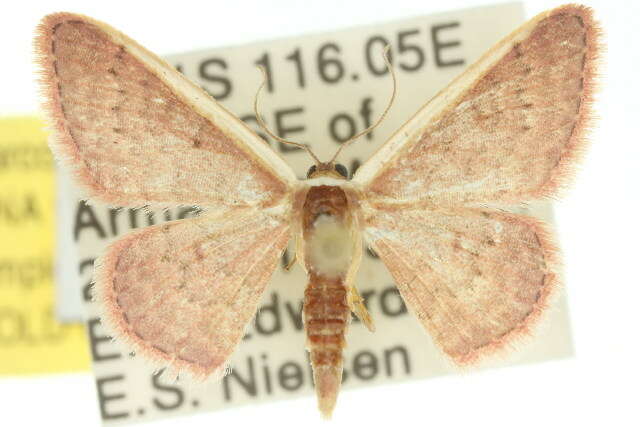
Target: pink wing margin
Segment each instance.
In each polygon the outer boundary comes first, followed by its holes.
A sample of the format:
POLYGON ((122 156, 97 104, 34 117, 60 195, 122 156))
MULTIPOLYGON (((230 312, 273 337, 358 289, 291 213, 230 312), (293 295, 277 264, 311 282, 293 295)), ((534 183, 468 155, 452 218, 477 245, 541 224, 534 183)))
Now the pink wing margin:
POLYGON ((542 317, 558 285, 558 252, 551 236, 542 222, 529 217, 501 210, 520 203, 557 196, 561 188, 566 187, 586 146, 586 133, 593 117, 592 108, 600 47, 600 30, 588 7, 568 5, 538 15, 499 43, 426 105, 357 171, 354 182, 360 189, 361 220, 365 238, 391 272, 406 303, 445 354, 461 365, 472 364, 527 336, 542 317))
POLYGON ((95 297, 103 312, 101 317, 102 325, 129 348, 153 362, 154 366, 167 367, 169 372, 190 374, 194 379, 204 379, 210 376, 222 376, 225 372, 226 363, 243 336, 246 326, 256 313, 257 305, 289 239, 289 227, 287 223, 250 209, 224 218, 204 217, 173 222, 146 228, 129 234, 113 243, 96 263, 95 283, 95 297))
POLYGON ((286 163, 259 137, 206 93, 161 59, 118 31, 105 24, 85 16, 66 13, 45 16, 38 27, 35 40, 36 59, 40 69, 40 86, 53 135, 50 141, 52 152, 71 170, 90 198, 116 206, 135 206, 154 205, 159 207, 191 205, 223 207, 272 206, 288 195, 295 176, 286 163))

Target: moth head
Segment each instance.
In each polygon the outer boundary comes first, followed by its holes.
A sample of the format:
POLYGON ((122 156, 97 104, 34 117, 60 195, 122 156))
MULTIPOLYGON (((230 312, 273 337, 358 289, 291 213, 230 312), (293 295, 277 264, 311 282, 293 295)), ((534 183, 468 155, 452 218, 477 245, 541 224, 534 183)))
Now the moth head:
POLYGON ((367 134, 375 128, 383 121, 390 109, 396 96, 397 86, 397 81, 395 73, 389 59, 389 55, 390 45, 386 45, 382 53, 383 59, 389 73, 392 77, 393 85, 393 90, 389 102, 381 115, 376 122, 347 140, 343 141, 329 162, 322 162, 314 153, 308 144, 287 140, 273 133, 266 124, 259 113, 258 103, 260 93, 267 82, 267 73, 263 66, 258 66, 262 74, 262 82, 256 92, 254 99, 254 109, 255 117, 260 127, 272 138, 282 143, 291 145, 305 150, 312 158, 316 164, 309 169, 307 173, 307 179, 324 176, 334 177, 340 179, 348 179, 348 173, 345 166, 335 162, 343 149, 362 136, 367 134))
POLYGON ((333 162, 329 163, 323 163, 321 162, 317 164, 310 167, 307 173, 307 179, 322 177, 330 177, 340 179, 348 179, 348 171, 346 167, 342 164, 333 162))

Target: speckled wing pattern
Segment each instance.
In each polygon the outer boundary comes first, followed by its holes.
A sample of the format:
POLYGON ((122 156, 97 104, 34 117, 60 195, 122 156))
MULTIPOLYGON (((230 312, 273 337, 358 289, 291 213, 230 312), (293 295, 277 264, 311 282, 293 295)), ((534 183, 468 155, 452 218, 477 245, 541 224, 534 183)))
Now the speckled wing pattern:
POLYGON ((54 135, 50 145, 56 156, 70 167, 91 198, 117 206, 157 205, 162 207, 183 204, 223 207, 269 206, 275 204, 288 193, 288 183, 295 181, 295 175, 282 159, 262 140, 203 91, 162 60, 113 28, 87 17, 65 13, 46 16, 39 26, 36 41, 36 52, 41 70, 41 86, 54 135))
POLYGON ((454 205, 491 202, 516 203, 552 195, 571 173, 576 159, 582 152, 585 127, 589 120, 597 53, 597 29, 587 8, 569 6, 541 14, 499 43, 426 105, 357 171, 354 181, 366 186, 367 198, 403 204, 423 202, 439 205, 454 205))
POLYGON ((557 265, 554 247, 541 223, 531 218, 507 213, 465 208, 435 209, 411 208, 398 210, 381 207, 370 214, 366 230, 374 249, 392 274, 404 300, 446 354, 459 364, 474 363, 480 356, 493 352, 529 330, 531 323, 541 316, 557 278, 554 269, 557 265))
POLYGON ((289 224, 251 209, 216 218, 205 217, 179 221, 151 227, 130 234, 112 244, 99 261, 95 276, 99 301, 103 308, 102 322, 120 339, 124 339, 134 350, 178 372, 187 372, 197 378, 224 373, 225 364, 242 337, 247 324, 255 315, 257 305, 289 239, 289 224))
POLYGON ((472 362, 523 335, 540 315, 558 279, 553 269, 555 252, 543 224, 525 216, 501 212, 498 208, 557 195, 561 187, 565 186, 583 149, 585 129, 588 125, 597 63, 599 30, 587 7, 569 5, 538 15, 498 44, 427 104, 357 171, 354 181, 362 190, 362 220, 366 238, 394 276, 403 297, 444 352, 460 363, 472 362))
POLYGON ((90 199, 117 206, 132 207, 144 206, 165 207, 198 205, 204 211, 199 217, 135 231, 114 242, 96 263, 94 292, 103 312, 102 321, 115 336, 162 366, 200 378, 224 371, 225 363, 240 340, 288 240, 294 173, 267 144, 204 92, 155 55, 107 25, 80 15, 60 13, 45 17, 37 30, 36 47, 45 107, 53 131, 50 146, 59 159, 75 173, 76 181, 84 186, 90 199))

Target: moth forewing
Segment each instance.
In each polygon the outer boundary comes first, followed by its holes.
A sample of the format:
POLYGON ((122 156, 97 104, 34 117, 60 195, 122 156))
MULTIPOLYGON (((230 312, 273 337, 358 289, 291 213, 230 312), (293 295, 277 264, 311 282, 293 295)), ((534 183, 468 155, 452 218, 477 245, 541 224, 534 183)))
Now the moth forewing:
POLYGON ((35 47, 40 74, 40 85, 44 100, 43 106, 53 130, 50 146, 56 157, 73 171, 77 182, 86 190, 90 198, 116 206, 138 207, 151 205, 161 207, 194 204, 205 206, 272 206, 288 194, 296 179, 290 167, 253 132, 243 123, 167 63, 112 27, 85 16, 67 13, 56 13, 45 17, 37 28, 35 47))
POLYGON ((600 46, 599 39, 600 30, 589 8, 577 5, 569 5, 539 14, 496 45, 423 107, 404 125, 356 172, 353 181, 369 193, 368 197, 383 200, 389 203, 420 203, 458 205, 470 203, 517 203, 556 195, 559 188, 567 185, 576 164, 584 150, 585 138, 590 119, 600 46))

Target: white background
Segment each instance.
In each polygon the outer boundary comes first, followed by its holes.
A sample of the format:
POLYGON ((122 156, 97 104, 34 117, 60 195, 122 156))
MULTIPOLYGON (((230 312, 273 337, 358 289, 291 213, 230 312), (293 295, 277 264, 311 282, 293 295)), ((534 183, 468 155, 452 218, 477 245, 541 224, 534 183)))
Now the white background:
MULTIPOLYGON (((454 426, 639 425, 640 346, 637 341, 640 284, 635 267, 640 263, 638 209, 640 205, 640 147, 636 124, 640 121, 639 76, 640 67, 639 6, 638 2, 590 1, 606 32, 602 86, 597 109, 600 119, 592 135, 592 146, 577 177, 574 188, 557 205, 557 220, 566 268, 565 274, 577 355, 571 359, 360 390, 343 392, 331 425, 454 426)), ((41 3, 18 1, 3 4, 0 37, 2 60, 0 87, 0 114, 33 113, 38 107, 31 62, 32 29, 43 14, 63 10, 83 13, 112 24, 156 53, 164 54, 359 25, 487 3, 473 0, 440 2, 421 0, 316 1, 246 0, 195 2, 182 1, 160 6, 160 2, 108 1, 97 2, 56 0, 41 3)), ((0 425, 49 425, 86 426, 99 425, 98 408, 92 376, 85 374, 0 379, 0 425)), ((314 398, 300 399, 155 422, 156 426, 289 425, 326 425, 317 414, 314 398)), ((525 1, 527 17, 560 4, 554 1, 525 1)))

